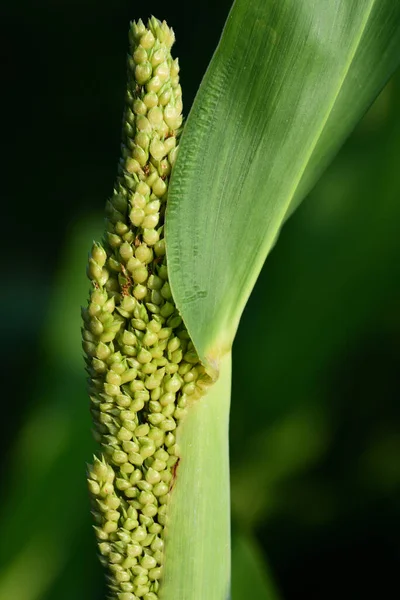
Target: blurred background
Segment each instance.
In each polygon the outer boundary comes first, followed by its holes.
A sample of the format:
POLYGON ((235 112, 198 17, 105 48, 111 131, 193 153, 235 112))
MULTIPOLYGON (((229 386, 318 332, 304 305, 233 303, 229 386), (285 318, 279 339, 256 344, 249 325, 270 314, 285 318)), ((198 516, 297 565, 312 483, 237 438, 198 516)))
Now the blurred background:
MULTIPOLYGON (((386 87, 307 200, 285 226, 278 243, 268 259, 243 316, 235 345, 231 430, 233 554, 233 599, 325 600, 397 597, 400 560, 400 406, 399 399, 400 325, 400 78, 398 74, 386 87)), ((149 2, 90 0, 4 0, 1 7, 1 56, 3 115, 3 260, 1 364, 3 368, 2 399, 0 534, 0 600, 105 600, 106 592, 97 558, 85 482, 85 464, 94 452, 80 345, 80 307, 86 300, 85 260, 92 240, 101 237, 103 205, 112 188, 118 158, 129 20, 153 14, 168 21, 178 35, 175 52, 180 58, 186 114, 216 45, 230 6, 230 0, 149 2)))

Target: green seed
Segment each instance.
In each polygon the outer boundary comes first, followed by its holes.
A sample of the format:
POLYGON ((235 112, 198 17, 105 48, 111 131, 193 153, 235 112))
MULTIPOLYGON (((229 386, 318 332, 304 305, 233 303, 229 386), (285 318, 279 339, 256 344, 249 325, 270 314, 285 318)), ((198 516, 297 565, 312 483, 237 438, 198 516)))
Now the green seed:
POLYGON ((148 432, 149 434, 149 429, 150 429, 148 424, 142 424, 135 429, 135 436, 138 437, 142 437, 147 436, 148 432))
POLYGON ((139 466, 141 466, 143 463, 144 458, 143 458, 141 454, 134 452, 133 452, 129 454, 129 462, 134 465, 139 466))
MULTIPOLYGON (((150 580, 156 580, 160 579, 162 574, 162 570, 161 567, 157 567, 149 570, 149 574, 148 575, 150 580)), ((158 597, 154 595, 155 600, 158 597)))
POLYGON ((137 359, 141 364, 145 364, 151 361, 153 357, 149 351, 143 348, 138 352, 137 359))

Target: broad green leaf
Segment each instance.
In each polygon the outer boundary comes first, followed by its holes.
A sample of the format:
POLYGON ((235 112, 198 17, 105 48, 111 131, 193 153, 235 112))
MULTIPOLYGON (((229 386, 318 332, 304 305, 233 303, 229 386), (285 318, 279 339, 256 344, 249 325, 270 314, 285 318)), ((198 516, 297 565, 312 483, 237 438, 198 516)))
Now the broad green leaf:
POLYGON ((389 0, 237 0, 229 16, 220 42, 199 90, 185 128, 170 188, 166 232, 171 288, 200 357, 217 371, 220 357, 230 348, 244 307, 265 259, 273 244, 285 219, 309 190, 333 155, 397 66, 400 58, 400 3, 389 0))

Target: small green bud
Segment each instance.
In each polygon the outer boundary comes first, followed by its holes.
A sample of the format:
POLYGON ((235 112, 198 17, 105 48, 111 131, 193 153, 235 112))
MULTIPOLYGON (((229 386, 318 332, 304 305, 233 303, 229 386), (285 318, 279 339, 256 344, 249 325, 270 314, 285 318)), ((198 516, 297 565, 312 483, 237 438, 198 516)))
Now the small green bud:
POLYGON ((131 398, 127 395, 118 393, 115 398, 117 405, 122 408, 129 408, 131 403, 131 398))
POLYGON ((140 556, 142 553, 142 548, 139 544, 135 543, 130 543, 126 548, 126 553, 128 557, 134 558, 140 556))
MULTIPOLYGON (((135 147, 132 153, 133 154, 133 158, 138 162, 141 167, 145 166, 146 163, 148 159, 148 154, 144 149, 139 146, 135 146, 135 147)), ((145 119, 144 117, 141 119, 145 119)))
POLYGON ((166 431, 171 431, 175 429, 176 427, 176 422, 173 420, 175 419, 167 418, 161 422, 159 426, 161 430, 166 431))
POLYGON ((137 361, 138 359, 139 363, 144 364, 149 362, 152 360, 152 356, 150 352, 144 348, 142 348, 139 352, 137 356, 137 361))
POLYGON ((116 510, 110 510, 105 513, 105 518, 110 521, 118 521, 120 516, 120 513, 116 510))
POLYGON ((136 115, 141 116, 145 115, 147 112, 147 107, 143 101, 139 99, 136 99, 133 104, 133 110, 136 115))
POLYGON ((120 505, 120 501, 118 497, 116 496, 107 496, 107 497, 105 500, 105 504, 108 508, 116 510, 120 505))
POLYGON ((175 400, 175 393, 174 393, 170 391, 168 392, 163 394, 160 398, 160 405, 164 407, 170 404, 174 404, 175 400))
POLYGON ((120 379, 121 380, 121 384, 124 384, 132 381, 136 378, 137 374, 137 370, 135 368, 131 368, 131 369, 126 370, 122 375, 120 379))
POLYGON ((125 452, 117 450, 113 452, 112 459, 115 464, 122 464, 128 461, 128 456, 125 452))
POLYGON ((157 214, 147 214, 143 220, 142 225, 143 229, 153 229, 157 226, 159 219, 159 215, 157 214))
POLYGON ((159 472, 152 468, 149 468, 146 474, 146 481, 154 485, 154 484, 158 483, 161 479, 159 472))
POLYGON ((98 243, 94 242, 91 253, 93 259, 100 267, 104 266, 107 259, 107 255, 104 249, 98 243))
POLYGON ((130 243, 125 242, 120 246, 119 251, 119 253, 122 259, 126 262, 133 256, 133 249, 130 243))
POLYGON ((135 208, 133 208, 130 213, 129 217, 131 221, 134 226, 139 227, 143 221, 145 216, 145 213, 143 209, 135 208))
POLYGON ((132 436, 133 435, 131 431, 122 426, 119 431, 117 436, 120 441, 122 441, 122 442, 131 440, 132 436))
POLYGON ((184 394, 188 396, 194 394, 194 393, 196 390, 196 386, 194 382, 190 382, 192 383, 188 383, 183 386, 182 391, 184 394))
POLYGON ((151 248, 149 248, 146 244, 142 244, 136 249, 135 254, 135 256, 140 262, 144 264, 148 264, 153 258, 153 252, 151 248))
POLYGON ((143 238, 147 245, 149 246, 153 246, 159 239, 159 232, 154 229, 144 229, 143 232, 143 238))
POLYGON ((141 46, 147 50, 151 49, 154 46, 155 40, 153 33, 149 30, 148 30, 141 36, 140 41, 140 46, 141 46))
POLYGON ((140 526, 136 528, 136 529, 132 534, 132 541, 137 542, 143 541, 146 537, 147 533, 145 529, 142 527, 140 526))
POLYGON ((171 403, 172 404, 168 404, 163 408, 162 413, 166 418, 167 418, 171 417, 174 413, 175 409, 175 405, 171 403))
POLYGON ((162 529, 162 526, 158 523, 152 523, 154 524, 150 525, 148 529, 149 533, 155 535, 161 533, 162 529))
POLYGON ((151 64, 147 62, 143 62, 142 64, 138 64, 135 69, 135 77, 139 85, 142 85, 146 83, 150 78, 152 74, 152 69, 151 64))
POLYGON ((90 479, 88 481, 88 485, 90 493, 94 495, 98 495, 100 492, 100 488, 99 484, 95 481, 90 479))
MULTIPOLYGON (((150 134, 152 133, 152 126, 149 121, 147 117, 143 116, 138 116, 136 121, 136 125, 138 130, 139 131, 150 134)), ((133 157, 139 160, 136 155, 133 157)), ((143 152, 139 155, 143 157, 143 152)), ((146 153, 146 162, 148 158, 146 153)))
POLYGON ((172 475, 171 471, 167 470, 165 470, 161 472, 161 479, 166 483, 170 484, 170 483, 172 479, 172 475))
POLYGON ((141 559, 140 563, 142 567, 148 570, 153 568, 156 567, 157 563, 153 556, 151 556, 148 554, 144 554, 141 559))
POLYGON ((108 394, 110 396, 117 396, 120 394, 120 390, 119 386, 113 384, 107 383, 104 384, 104 389, 107 395, 108 394))
POLYGON ((142 491, 139 496, 139 501, 141 505, 143 505, 152 504, 155 500, 154 496, 151 492, 143 491, 142 491))
POLYGON ((147 82, 146 87, 147 92, 153 92, 157 93, 159 91, 163 84, 159 76, 154 76, 147 82))
POLYGON ((135 430, 135 436, 138 437, 142 437, 147 436, 148 432, 149 434, 149 429, 150 429, 148 424, 141 424, 143 425, 139 425, 135 430))
POLYGON ((118 528, 118 524, 114 521, 107 521, 103 526, 103 531, 107 534, 114 533, 118 528))
POLYGON ((153 304, 159 305, 163 303, 163 298, 158 290, 152 290, 151 295, 151 300, 153 304))
MULTIPOLYGON (((171 448, 175 443, 175 435, 171 433, 168 433, 166 437, 165 444, 168 448, 171 448)), ((164 460, 168 460, 168 456, 167 458, 164 460)))
MULTIPOLYGON (((165 317, 166 318, 170 316, 174 313, 175 309, 175 307, 173 303, 167 301, 161 308, 160 312, 161 316, 165 317)), ((197 360, 196 363, 198 360, 197 358, 197 360)))
POLYGON ((163 62, 155 68, 154 73, 157 76, 164 82, 170 77, 170 69, 167 62, 163 62))
MULTIPOLYGON (((152 127, 157 128, 163 123, 163 110, 160 106, 155 106, 150 109, 148 113, 148 117, 147 117, 152 127)), ((155 160, 160 160, 161 158, 167 154, 167 152, 164 152, 160 158, 156 158, 154 155, 155 160)))
POLYGON ((112 548, 111 544, 110 544, 106 542, 103 542, 99 544, 99 548, 100 552, 103 556, 110 554, 112 548))
POLYGON ((133 452, 129 454, 129 462, 132 464, 137 466, 141 466, 143 463, 144 458, 141 454, 134 452, 133 452))
POLYGON ((154 249, 156 256, 160 257, 165 255, 165 241, 164 239, 160 239, 154 246, 154 249))
POLYGON ((115 579, 116 579, 118 583, 127 582, 130 580, 130 576, 128 572, 123 570, 119 571, 118 569, 115 574, 115 579))
POLYGON ((165 416, 161 413, 153 413, 148 416, 148 421, 154 426, 159 426, 161 422, 165 419, 165 416))
POLYGON ((141 19, 140 18, 137 22, 133 22, 131 27, 130 34, 130 40, 132 44, 133 44, 132 38, 135 41, 139 40, 141 36, 145 33, 146 29, 146 28, 141 19))
POLYGON ((151 63, 153 67, 153 68, 165 61, 166 57, 166 48, 162 47, 160 48, 154 52, 151 58, 151 63))
POLYGON ((158 177, 156 181, 154 183, 152 187, 153 192, 156 196, 160 198, 163 197, 167 190, 167 186, 164 180, 159 177, 158 177))
POLYGON ((167 300, 171 300, 172 298, 172 294, 171 292, 169 283, 166 281, 163 286, 161 290, 161 294, 163 298, 167 300))
POLYGON ((133 54, 133 58, 136 64, 144 63, 147 59, 147 53, 145 49, 141 46, 138 46, 133 54))
POLYGON ((88 262, 87 273, 89 278, 96 281, 100 281, 102 278, 102 267, 91 257, 90 257, 88 262))
POLYGON ((153 494, 158 497, 158 496, 162 496, 168 493, 169 487, 165 482, 160 481, 160 482, 154 485, 153 490, 153 494))
POLYGON ((140 267, 135 268, 132 272, 132 276, 136 284, 137 283, 143 283, 147 280, 148 276, 148 272, 146 268, 146 267, 141 265, 140 267))
POLYGON ((167 266, 165 265, 161 265, 158 271, 158 274, 160 278, 164 280, 168 280, 168 273, 167 266))
POLYGON ((156 450, 154 441, 148 438, 144 438, 141 442, 140 454, 143 458, 143 460, 148 457, 153 455, 156 450))
POLYGON ((118 594, 118 600, 136 600, 137 597, 132 593, 128 592, 123 592, 118 594))
POLYGON ((162 551, 164 547, 164 543, 162 539, 160 537, 156 536, 153 541, 151 545, 151 548, 153 552, 160 551, 162 551))
MULTIPOLYGON (((151 484, 145 480, 140 480, 137 484, 138 489, 142 491, 152 491, 152 484, 151 484)), ((147 526, 149 524, 150 520, 147 518, 140 515, 139 518, 142 524, 147 526)))
POLYGON ((142 515, 152 520, 152 518, 156 516, 158 511, 158 507, 154 504, 148 504, 142 507, 142 515))
POLYGON ((141 267, 142 265, 139 259, 135 257, 131 257, 133 258, 130 258, 127 264, 127 269, 132 273, 134 269, 141 267))
POLYGON ((135 593, 137 597, 141 598, 148 594, 150 590, 149 586, 145 585, 137 585, 137 586, 135 589, 135 593))
POLYGON ((141 167, 138 161, 132 157, 128 157, 125 164, 125 168, 127 172, 133 174, 133 173, 137 173, 141 171, 141 167))
POLYGON ((106 377, 106 381, 116 386, 119 386, 121 383, 121 378, 119 374, 112 370, 111 370, 107 372, 106 377))
POLYGON ((144 406, 146 401, 149 399, 149 395, 147 391, 142 391, 144 392, 137 392, 135 393, 135 397, 131 404, 131 408, 137 412, 141 411, 142 410, 144 406))
POLYGON ((165 381, 164 386, 167 392, 177 393, 180 388, 181 388, 182 384, 182 380, 180 376, 176 374, 169 378, 171 379, 165 381))

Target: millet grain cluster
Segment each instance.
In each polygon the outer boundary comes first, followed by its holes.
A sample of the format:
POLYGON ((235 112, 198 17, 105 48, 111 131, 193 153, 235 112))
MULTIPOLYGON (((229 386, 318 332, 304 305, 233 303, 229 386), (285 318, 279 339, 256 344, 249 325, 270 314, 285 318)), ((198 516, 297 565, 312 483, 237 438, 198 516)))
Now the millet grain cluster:
POLYGON ((92 283, 88 307, 83 310, 83 346, 86 356, 92 412, 96 438, 101 446, 101 458, 96 458, 87 471, 101 561, 108 570, 111 598, 121 600, 157 600, 164 559, 164 535, 170 494, 173 487, 180 458, 176 440, 176 430, 189 405, 201 395, 211 382, 199 360, 172 297, 168 279, 164 235, 164 220, 169 178, 177 153, 177 143, 182 123, 182 104, 178 62, 170 56, 175 34, 167 25, 151 17, 146 28, 141 21, 132 24, 130 31, 130 51, 128 57, 128 87, 123 123, 122 157, 114 191, 106 206, 106 230, 103 243, 93 245, 88 264, 88 275, 92 283))

